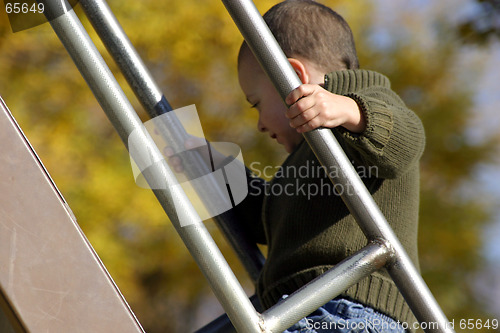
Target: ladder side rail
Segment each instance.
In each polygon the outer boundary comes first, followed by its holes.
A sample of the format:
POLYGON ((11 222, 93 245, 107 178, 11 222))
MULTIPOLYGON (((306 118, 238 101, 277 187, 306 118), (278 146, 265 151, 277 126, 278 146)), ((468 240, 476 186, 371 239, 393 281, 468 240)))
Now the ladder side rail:
MULTIPOLYGON (((119 67, 128 83, 150 117, 153 118, 172 110, 171 106, 159 88, 155 81, 105 0, 81 0, 80 2, 85 14, 110 54, 119 67)), ((233 213, 230 211, 214 217, 216 223, 236 253, 255 285, 265 260, 257 245, 245 234, 238 227, 236 219, 233 213)), ((165 140, 175 146, 182 145, 188 135, 176 117, 169 117, 170 123, 165 124, 165 128, 160 132, 165 136, 165 140)), ((191 179, 196 178, 196 175, 203 175, 209 172, 207 167, 197 152, 193 150, 192 154, 182 154, 180 157, 191 179)), ((218 184, 215 182, 197 187, 203 198, 210 200, 221 200, 221 193, 218 184)), ((175 147, 176 151, 184 150, 181 147, 175 147)), ((214 206, 210 202, 207 206, 214 206)))
MULTIPOLYGON (((54 31, 70 55, 72 59, 126 146, 129 135, 136 129, 142 134, 142 145, 153 157, 162 157, 160 152, 149 135, 143 129, 143 124, 136 113, 71 7, 66 1, 39 1, 44 3, 47 17, 54 31)), ((254 308, 208 231, 202 223, 196 223, 182 227, 178 214, 182 214, 185 218, 195 221, 201 220, 184 192, 178 189, 167 188, 168 189, 157 189, 153 191, 183 241, 205 276, 224 309, 239 332, 250 333, 262 332, 259 327, 260 316, 254 308), (175 206, 184 208, 175 211, 175 206)), ((176 184, 175 177, 164 159, 144 172, 146 180, 151 183, 163 182, 167 185, 176 184)))
MULTIPOLYGON (((381 238, 389 243, 396 256, 395 262, 387 267, 388 271, 415 315, 420 322, 431 322, 438 323, 439 329, 429 329, 428 332, 454 332, 441 309, 383 215, 361 180, 330 130, 321 128, 303 134, 305 138, 321 164, 329 170, 338 170, 338 176, 330 180, 335 184, 354 189, 353 193, 343 193, 342 198, 348 208, 369 240, 381 238)), ((262 17, 251 0, 222 0, 226 8, 261 66, 273 83, 283 100, 292 90, 301 85, 301 83, 262 17)))

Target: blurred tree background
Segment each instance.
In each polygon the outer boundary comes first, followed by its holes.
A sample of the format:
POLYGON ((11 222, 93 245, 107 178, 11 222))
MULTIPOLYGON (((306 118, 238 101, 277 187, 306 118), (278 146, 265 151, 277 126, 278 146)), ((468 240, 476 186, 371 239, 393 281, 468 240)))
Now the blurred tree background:
MULTIPOLYGON (((127 152, 65 51, 48 24, 16 33, 11 32, 7 16, 2 11, 0 23, 0 93, 32 143, 77 217, 80 224, 147 332, 190 332, 211 318, 214 302, 207 284, 150 191, 138 188, 134 183, 127 152)), ((479 140, 472 140, 469 131, 475 117, 476 80, 482 75, 485 52, 499 31, 498 1, 459 1, 463 6, 475 9, 458 18, 449 16, 442 3, 427 6, 428 13, 419 12, 418 2, 363 0, 356 1, 332 0, 323 2, 340 12, 353 28, 362 67, 377 70, 389 76, 395 89, 424 122, 427 135, 427 147, 422 161, 420 251, 422 273, 449 319, 492 318, 490 310, 475 294, 471 280, 483 264, 481 253, 481 230, 493 220, 493 203, 475 183, 475 174, 480 166, 492 164, 498 152, 498 134, 485 135, 479 140), (396 13, 401 25, 380 29, 380 21, 396 13), (400 11, 386 11, 398 2, 400 11), (484 22, 486 15, 490 19, 488 27, 484 22)), ((238 88, 235 58, 242 38, 220 1, 152 1, 109 0, 109 4, 173 107, 196 104, 206 135, 210 140, 235 142, 241 146, 246 163, 257 161, 265 165, 280 165, 285 155, 282 150, 256 131, 257 114, 250 109, 238 88)), ((147 118, 85 18, 78 5, 76 11, 143 120, 147 118)), ((253 294, 253 288, 233 255, 209 221, 208 226, 248 292, 253 294)), ((277 1, 259 0, 255 4, 263 13, 277 1)))

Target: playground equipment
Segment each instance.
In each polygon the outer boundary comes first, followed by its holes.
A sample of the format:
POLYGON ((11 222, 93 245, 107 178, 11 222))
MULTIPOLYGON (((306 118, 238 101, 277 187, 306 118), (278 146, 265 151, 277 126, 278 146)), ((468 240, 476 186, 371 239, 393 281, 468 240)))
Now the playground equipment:
MULTIPOLYGON (((356 189, 341 196, 368 239, 366 247, 343 261, 278 304, 263 312, 247 296, 197 214, 185 193, 168 186, 176 183, 175 177, 129 102, 69 4, 64 1, 39 1, 45 4, 47 18, 128 149, 128 137, 135 131, 141 134, 137 140, 148 156, 135 156, 137 165, 147 160, 161 161, 143 172, 148 183, 166 183, 166 187, 152 190, 201 270, 227 314, 197 332, 281 332, 367 275, 378 269, 386 268, 420 322, 435 323, 427 332, 454 332, 440 308, 331 132, 325 129, 317 129, 304 135, 321 164, 340 171, 332 183, 356 189), (191 219, 193 224, 181 226, 180 219, 191 219)), ((31 332, 45 331, 142 332, 141 327, 73 218, 71 212, 4 105, 2 105, 2 137, 17 138, 16 144, 8 145, 2 153, 2 174, 11 181, 0 184, 17 190, 16 202, 7 201, 9 209, 1 202, 1 208, 7 217, 1 224, 0 262, 5 269, 0 272, 1 303, 15 330, 31 332), (36 184, 47 191, 46 199, 61 213, 57 216, 49 209, 46 224, 36 223, 42 229, 37 235, 28 232, 39 214, 43 202, 37 193, 30 192, 33 198, 22 196, 36 184), (68 281, 94 281, 96 285, 76 283, 54 288, 62 275, 68 281), (20 163, 31 166, 34 179, 26 182, 28 172, 15 167, 20 163), (86 309, 93 308, 83 321, 78 303, 86 309), (29 250, 18 251, 21 240, 30 243, 29 250), (89 317, 96 318, 93 329, 88 329, 89 317), (13 152, 24 159, 18 161, 10 158, 13 152), (63 246, 66 257, 56 260, 61 255, 58 251, 63 246), (59 331, 55 325, 70 325, 59 331), (66 235, 73 242, 59 240, 66 235), (105 328, 119 324, 124 328, 105 328), (26 201, 31 206, 19 206, 26 201)), ((80 4, 89 20, 123 73, 138 98, 151 117, 170 112, 172 108, 153 80, 104 0, 81 0, 80 4)), ((283 98, 301 83, 251 0, 223 0, 224 4, 253 52, 283 98)), ((217 219, 217 223, 255 282, 263 263, 262 253, 237 228, 230 214, 217 219)), ((187 134, 173 116, 172 121, 164 124, 165 139, 182 144, 187 134)), ((207 170, 199 170, 198 156, 195 152, 183 161, 193 175, 204 174, 207 170)), ((216 201, 219 194, 215 186, 200 189, 209 190, 216 201)))

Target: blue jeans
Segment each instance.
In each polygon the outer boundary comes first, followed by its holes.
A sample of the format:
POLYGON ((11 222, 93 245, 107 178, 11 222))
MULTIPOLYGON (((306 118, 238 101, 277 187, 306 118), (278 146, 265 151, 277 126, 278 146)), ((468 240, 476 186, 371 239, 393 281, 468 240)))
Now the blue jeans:
POLYGON ((372 308, 344 299, 334 299, 318 309, 307 317, 302 319, 283 333, 380 333, 404 333, 406 332, 402 324, 389 317, 376 312, 372 308))

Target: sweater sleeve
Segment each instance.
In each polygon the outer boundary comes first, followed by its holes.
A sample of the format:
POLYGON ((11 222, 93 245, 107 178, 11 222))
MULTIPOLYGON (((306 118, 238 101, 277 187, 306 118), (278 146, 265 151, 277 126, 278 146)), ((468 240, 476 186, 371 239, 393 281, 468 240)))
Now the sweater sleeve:
POLYGON ((248 184, 248 196, 231 210, 242 224, 241 226, 246 234, 250 235, 251 239, 256 243, 263 244, 267 243, 263 225, 262 214, 263 201, 266 187, 266 181, 256 176, 246 167, 247 182, 248 184))
MULTIPOLYGON (((342 127, 337 127, 334 131, 340 143, 350 158, 360 165, 378 167, 378 178, 396 178, 403 174, 421 158, 425 145, 425 135, 422 123, 416 114, 407 108, 399 96, 390 89, 388 78, 374 72, 364 71, 347 71, 348 73, 341 74, 340 82, 344 89, 340 89, 342 94, 355 100, 366 120, 366 128, 364 132, 357 134, 351 132, 342 127), (368 79, 372 75, 378 75, 380 79, 368 79), (371 85, 358 81, 374 81, 371 85)), ((336 85, 337 90, 342 87, 336 85)))

